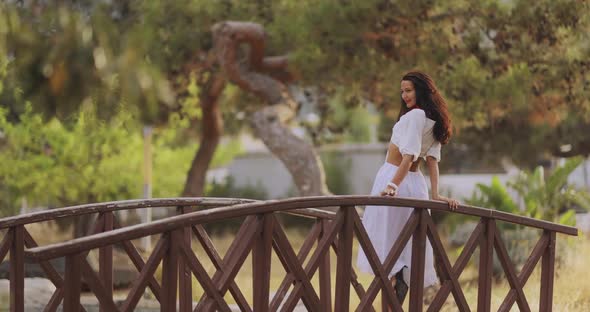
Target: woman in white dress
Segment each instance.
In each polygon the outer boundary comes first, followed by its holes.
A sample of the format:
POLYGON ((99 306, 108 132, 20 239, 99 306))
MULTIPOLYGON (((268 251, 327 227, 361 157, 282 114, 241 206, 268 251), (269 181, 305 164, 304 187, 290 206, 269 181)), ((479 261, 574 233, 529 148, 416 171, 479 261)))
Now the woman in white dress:
MULTIPOLYGON (((444 197, 438 194, 438 179, 439 175, 438 164, 440 157, 441 146, 448 142, 452 134, 451 123, 446 102, 438 91, 431 77, 421 72, 410 72, 403 76, 401 83, 401 106, 399 118, 393 129, 385 161, 377 173, 370 195, 395 196, 423 199, 428 199, 428 188, 424 177, 419 169, 420 160, 425 159, 429 171, 432 199, 448 202, 452 210, 459 206, 456 200, 444 197)), ((363 218, 363 223, 382 264, 413 210, 409 208, 378 206, 366 206, 363 218)), ((411 238, 389 274, 401 303, 404 299, 410 283, 411 251, 411 238)), ((425 256, 424 287, 434 285, 437 281, 431 244, 427 241, 425 256)), ((369 273, 374 273, 363 251, 360 247, 357 262, 360 270, 369 273)))

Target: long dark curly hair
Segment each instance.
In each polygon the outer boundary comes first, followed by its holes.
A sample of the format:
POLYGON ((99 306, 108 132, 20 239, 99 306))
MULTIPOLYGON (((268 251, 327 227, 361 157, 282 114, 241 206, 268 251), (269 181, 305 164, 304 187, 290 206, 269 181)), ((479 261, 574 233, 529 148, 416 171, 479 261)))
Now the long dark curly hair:
MULTIPOLYGON (((403 76, 402 81, 412 81, 415 90, 417 107, 425 111, 426 116, 436 122, 433 129, 433 133, 436 140, 443 144, 447 144, 452 135, 452 125, 446 102, 438 90, 432 78, 428 75, 422 72, 416 71, 412 71, 407 73, 403 76)), ((400 94, 401 106, 400 113, 398 119, 410 110, 406 105, 400 94)))

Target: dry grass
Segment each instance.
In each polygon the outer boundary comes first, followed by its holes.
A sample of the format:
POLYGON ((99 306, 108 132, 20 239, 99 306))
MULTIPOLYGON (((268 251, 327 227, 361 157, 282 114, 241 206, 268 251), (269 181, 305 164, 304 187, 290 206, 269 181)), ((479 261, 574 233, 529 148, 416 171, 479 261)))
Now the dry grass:
POLYGON ((67 241, 73 238, 73 232, 70 227, 63 229, 54 221, 44 221, 46 222, 41 222, 24 225, 26 229, 40 246, 67 241))
MULTIPOLYGON (((553 305, 555 311, 586 311, 590 305, 590 275, 587 270, 586 264, 590 258, 590 238, 585 236, 570 238, 558 234, 558 254, 561 260, 556 268, 553 305)), ((71 238, 69 231, 65 232, 59 230, 56 224, 46 222, 38 225, 28 225, 27 228, 40 245, 44 245, 61 241, 66 241, 71 238)), ((477 306, 477 269, 470 264, 462 274, 460 279, 468 304, 474 311, 477 306)), ((251 256, 247 257, 235 280, 246 298, 251 302, 253 293, 252 282, 252 263, 251 256)), ((540 283, 540 263, 535 270, 524 288, 524 292, 533 311, 538 310, 540 283)), ((285 275, 285 271, 276 255, 273 252, 271 268, 271 293, 277 290, 285 275)), ((510 288, 505 278, 495 282, 492 292, 492 310, 497 310, 510 288)), ((228 233, 212 237, 213 243, 223 257, 234 238, 234 233, 228 233)), ((211 276, 215 271, 214 266, 200 245, 193 239, 193 250, 211 276)), ((292 245, 297 253, 304 241, 306 233, 299 230, 287 230, 287 234, 292 245)), ((365 289, 369 286, 374 277, 370 274, 358 273, 358 280, 365 289)), ((193 277, 193 297, 198 301, 205 292, 193 277)), ((457 311, 451 294, 443 307, 443 311, 457 311)), ((331 251, 332 285, 335 285, 336 259, 335 254, 331 251)), ((351 287, 351 307, 358 305, 359 301, 351 287)), ((358 243, 353 244, 353 264, 358 250, 358 243)), ((374 302, 375 309, 380 311, 380 294, 374 302)), ((231 303, 235 303, 229 292, 224 299, 231 303)), ((311 283, 318 289, 317 273, 311 283)), ((159 280, 161 272, 160 267, 156 274, 159 280)), ((452 259, 456 257, 456 253, 450 253, 452 259)), ((515 303, 512 310, 519 311, 515 303)), ((332 289, 332 299, 334 296, 334 289, 332 289)), ((407 300, 403 308, 407 308, 407 300)), ((158 241, 155 236, 153 242, 158 241)))
MULTIPOLYGON (((558 235, 557 241, 558 245, 558 253, 561 259, 560 263, 557 263, 554 286, 553 307, 555 311, 588 311, 590 304, 590 273, 588 273, 588 259, 590 259, 590 240, 586 237, 567 238, 563 236, 558 235)), ((540 277, 540 262, 526 285, 524 291, 532 311, 539 311, 540 277)), ((510 287, 506 279, 494 285, 492 296, 492 310, 496 310, 502 302, 510 287)), ((477 298, 477 292, 476 287, 468 287, 472 291, 467 291, 466 295, 469 302, 476 302, 477 298)), ((519 311, 516 303, 512 310, 519 311)))
MULTIPOLYGON (((586 264, 590 258, 590 240, 586 237, 578 237, 570 239, 560 235, 558 239, 559 254, 563 253, 561 262, 557 265, 554 288, 554 311, 586 311, 590 303, 590 274, 587 273, 586 264)), ((460 280, 469 306, 475 311, 477 304, 477 269, 470 264, 463 273, 460 280)), ((540 275, 540 262, 523 290, 531 308, 534 312, 539 309, 540 275)), ((245 297, 251 302, 252 298, 252 271, 251 258, 249 255, 236 278, 236 282, 240 287, 245 297)), ((492 293, 492 310, 497 310, 510 288, 506 278, 494 282, 492 293)), ((271 293, 277 290, 285 275, 285 271, 274 252, 271 267, 271 293)), ((220 237, 214 237, 213 242, 221 254, 225 254, 233 239, 233 235, 225 235, 220 237)), ((216 270, 200 246, 196 243, 193 249, 207 270, 211 274, 216 270)), ((304 233, 290 229, 287 234, 294 249, 298 251, 304 240, 304 233)), ((373 279, 372 274, 358 273, 359 281, 366 290, 373 279)), ((196 301, 205 293, 197 282, 193 279, 193 294, 196 301)), ((443 311, 458 311, 451 294, 443 307, 443 311)), ((335 285, 336 259, 332 251, 331 265, 332 269, 332 285, 335 285)), ((351 287, 351 307, 358 306, 359 300, 351 287)), ((375 310, 380 310, 380 295, 378 295, 374 303, 375 310)), ((353 248, 353 263, 355 262, 358 245, 355 241, 353 248)), ((318 289, 317 273, 311 283, 318 289)), ((225 298, 228 302, 234 303, 233 299, 228 293, 225 298)), ((518 307, 515 302, 512 311, 518 311, 518 307)), ((407 299, 403 308, 407 309, 407 299)), ((332 299, 334 295, 334 289, 332 289, 332 299)), ((433 289, 428 293, 433 293, 433 289)))

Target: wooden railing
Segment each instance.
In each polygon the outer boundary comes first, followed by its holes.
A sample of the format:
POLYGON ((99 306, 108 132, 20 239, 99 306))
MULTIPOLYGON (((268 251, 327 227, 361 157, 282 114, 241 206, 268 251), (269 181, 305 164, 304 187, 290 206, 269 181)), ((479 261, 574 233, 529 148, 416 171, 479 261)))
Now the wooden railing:
MULTIPOLYGON (((248 203, 184 213, 185 207, 196 206, 198 199, 178 199, 162 204, 158 200, 129 202, 132 208, 142 208, 150 205, 178 207, 179 215, 145 224, 117 228, 111 212, 126 206, 118 204, 88 206, 88 210, 101 213, 95 228, 96 234, 61 243, 37 247, 23 228, 24 223, 50 219, 50 213, 43 218, 28 215, 0 220, 0 228, 10 228, 0 248, 0 260, 11 250, 11 310, 23 312, 23 260, 25 256, 39 262, 57 289, 45 310, 54 312, 62 299, 64 311, 78 311, 83 308, 80 304, 80 285, 83 278, 97 298, 102 311, 133 311, 145 289, 149 287, 160 304, 162 311, 192 311, 192 275, 206 292, 193 311, 231 311, 224 297, 228 290, 241 311, 292 311, 300 299, 309 311, 350 311, 350 286, 361 299, 356 311, 372 311, 375 298, 381 292, 383 309, 390 307, 395 311, 403 310, 387 276, 408 241, 412 237, 412 261, 409 306, 410 311, 422 311, 425 249, 427 238, 432 245, 435 257, 440 265, 441 286, 427 311, 439 311, 451 292, 459 311, 471 311, 458 279, 476 248, 480 247, 477 311, 491 311, 491 302, 493 253, 495 249, 511 288, 499 310, 508 312, 516 301, 521 311, 531 311, 523 289, 537 263, 542 260, 539 310, 551 312, 552 304, 556 233, 578 235, 575 228, 476 207, 461 206, 453 212, 479 217, 479 222, 455 263, 451 264, 428 210, 450 211, 446 203, 400 198, 357 196, 336 196, 332 197, 311 197, 248 203), (414 211, 383 263, 380 262, 357 213, 355 206, 376 205, 414 207, 414 211), (497 220, 541 229, 543 233, 521 271, 517 274, 496 226, 497 220), (112 299, 112 247, 121 243, 140 273, 123 304, 117 306, 112 299), (237 217, 245 217, 236 237, 222 259, 204 228, 203 224, 237 217), (317 219, 297 255, 277 218, 277 213, 293 213, 317 219), (352 263, 352 248, 355 235, 375 272, 375 277, 366 289, 358 282, 352 263), (249 302, 240 290, 247 285, 237 285, 234 280, 250 253, 253 265, 253 298, 249 302), (162 235, 145 263, 130 241, 155 233, 162 235), (274 250, 287 274, 275 294, 270 298, 271 255, 274 250), (210 276, 192 249, 192 236, 196 237, 217 269, 210 276), (99 273, 93 270, 86 258, 89 251, 97 248, 100 255, 99 273), (47 260, 66 257, 65 276, 61 277, 47 260), (331 285, 330 248, 336 255, 336 283, 331 285), (317 270, 319 279, 319 292, 314 289, 311 281, 317 270), (160 262, 162 266, 162 277, 159 282, 154 276, 160 262), (334 213, 316 208, 336 207, 334 213), (335 301, 330 297, 335 287, 335 301)), ((65 217, 72 208, 65 208, 54 216, 65 217)), ((79 207, 73 211, 85 210, 79 207)))
MULTIPOLYGON (((5 231, 5 235, 0 245, 0 262, 2 262, 10 250, 10 259, 16 261, 10 261, 9 275, 10 281, 10 303, 11 311, 24 311, 24 256, 25 248, 33 248, 38 246, 35 240, 26 229, 25 225, 66 218, 79 217, 85 215, 98 215, 90 233, 94 234, 109 231, 119 227, 114 213, 118 211, 149 208, 166 208, 176 210, 178 214, 180 207, 209 208, 253 202, 255 201, 247 199, 219 198, 163 198, 165 199, 131 200, 82 205, 37 212, 0 219, 0 230, 5 231)), ((40 265, 45 274, 57 288, 47 306, 46 311, 55 311, 64 297, 63 278, 48 261, 41 261, 40 265)), ((106 285, 112 285, 112 269, 112 246, 107 246, 99 250, 99 264, 102 282, 106 285)), ((145 265, 141 257, 133 245, 128 241, 123 243, 123 247, 138 270, 145 265)), ((107 288, 108 294, 112 294, 112 287, 107 288)), ((151 286, 155 285, 152 281, 151 286)))

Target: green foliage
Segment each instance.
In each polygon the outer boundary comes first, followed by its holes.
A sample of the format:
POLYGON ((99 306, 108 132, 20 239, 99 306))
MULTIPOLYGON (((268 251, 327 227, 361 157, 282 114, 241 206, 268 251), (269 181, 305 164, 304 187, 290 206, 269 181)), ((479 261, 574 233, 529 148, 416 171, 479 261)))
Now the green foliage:
MULTIPOLYGON (((421 0, 408 2, 373 0, 359 1, 324 0, 230 1, 188 0, 172 1, 155 0, 151 1, 66 2, 34 8, 28 3, 20 5, 1 3, 0 8, 0 99, 7 121, 19 122, 27 100, 36 112, 44 112, 46 121, 57 115, 64 128, 90 105, 96 106, 95 115, 105 120, 124 112, 158 127, 171 121, 191 124, 169 142, 174 155, 182 155, 182 162, 162 151, 153 161, 188 169, 189 148, 181 143, 198 135, 199 115, 198 89, 194 73, 207 57, 212 45, 210 29, 214 23, 227 20, 241 20, 261 23, 267 32, 267 55, 288 55, 301 84, 315 86, 322 94, 317 108, 320 121, 314 142, 366 142, 370 135, 368 130, 375 122, 363 108, 368 99, 389 120, 395 120, 399 106, 399 79, 404 71, 414 68, 425 70, 433 76, 449 103, 458 135, 452 140, 470 148, 469 153, 484 163, 507 157, 520 165, 532 167, 542 158, 559 153, 560 144, 571 144, 573 150, 567 156, 590 153, 587 133, 590 128, 590 64, 586 59, 590 52, 590 15, 588 2, 567 0, 515 1, 492 0, 478 1, 443 1, 421 0), (176 120, 175 113, 188 114, 190 118, 176 120)), ((233 133, 241 131, 243 116, 261 103, 250 100, 234 87, 228 87, 221 106, 227 129, 233 133)), ((381 123, 379 138, 389 138, 391 124, 381 123)), ((170 176, 165 174, 155 179, 160 183, 175 183, 182 178, 167 182, 170 176)))
MULTIPOLYGON (((564 165, 556 168, 549 174, 545 175, 543 167, 539 166, 533 172, 525 171, 521 172, 518 176, 504 186, 497 177, 493 178, 491 185, 477 184, 477 190, 467 202, 472 205, 499 210, 523 216, 546 220, 572 226, 576 223, 574 205, 590 210, 590 193, 576 189, 566 184, 569 176, 582 162, 582 158, 574 158, 566 161, 564 165), (522 207, 509 195, 509 190, 514 191, 522 201, 522 207)), ((509 254, 510 258, 515 265, 522 266, 528 258, 533 247, 539 236, 539 231, 534 229, 505 222, 498 222, 497 224, 509 254)), ((494 259, 494 276, 501 277, 502 268, 497 258, 494 259)))
POLYGON ((237 198, 254 199, 263 200, 268 199, 268 195, 266 193, 263 186, 259 183, 255 185, 249 185, 240 187, 235 184, 235 180, 232 176, 228 176, 226 180, 222 183, 212 182, 208 187, 206 191, 206 196, 211 197, 220 197, 237 198))
MULTIPOLYGON (((115 115, 119 105, 137 109, 137 115, 149 121, 168 121, 168 112, 179 110, 180 103, 172 103, 174 96, 186 97, 186 88, 169 89, 168 85, 179 86, 192 78, 182 70, 202 60, 213 44, 209 30, 214 23, 226 20, 244 20, 262 23, 269 35, 267 43, 268 55, 288 54, 303 83, 320 87, 329 100, 320 102, 321 119, 329 120, 321 125, 349 133, 351 140, 364 140, 366 133, 354 123, 339 124, 337 115, 330 108, 331 98, 346 88, 349 98, 358 98, 342 108, 352 113, 368 99, 393 118, 399 107, 399 76, 409 68, 422 68, 432 74, 449 101, 456 126, 464 131, 456 138, 481 155, 508 155, 521 164, 534 165, 538 159, 525 152, 534 150, 540 158, 545 153, 555 153, 558 142, 569 141, 577 152, 585 143, 576 130, 590 122, 589 64, 584 60, 590 51, 588 2, 567 0, 551 1, 440 1, 422 0, 409 3, 376 0, 356 1, 325 0, 320 2, 309 0, 251 1, 155 0, 105 3, 47 6, 37 12, 26 4, 22 8, 7 4, 0 7, 5 18, 0 23, 0 55, 17 55, 9 67, 10 76, 22 86, 22 94, 37 110, 65 116, 88 98, 102 107, 98 114, 115 115), (484 135, 491 138, 490 142, 476 139, 484 135), (506 145, 508 139, 519 143, 506 145), (474 140, 469 134, 478 131, 474 140), (554 139, 557 128, 560 134, 554 139)), ((236 105, 244 103, 243 95, 226 99, 236 105)), ((233 105, 224 105, 224 112, 233 113, 233 105)), ((11 107, 11 111, 22 113, 22 107, 11 107)))
POLYGON ((574 158, 566 161, 564 165, 556 168, 548 175, 544 174, 544 169, 540 166, 531 172, 523 171, 515 178, 507 183, 507 186, 502 185, 498 178, 494 177, 491 185, 477 184, 477 190, 467 202, 472 205, 499 210, 519 215, 570 225, 575 225, 575 205, 590 211, 590 195, 587 191, 583 191, 567 185, 568 176, 582 163, 582 158, 574 158), (510 196, 508 189, 514 190, 523 203, 522 209, 510 196))
POLYGON ((517 192, 524 202, 526 215, 533 217, 568 224, 570 225, 575 224, 574 205, 590 211, 590 194, 586 192, 567 185, 567 180, 570 174, 583 163, 583 159, 578 157, 567 160, 564 165, 556 168, 549 175, 545 175, 543 167, 538 167, 532 172, 522 172, 509 186, 517 192))
MULTIPOLYGON (((55 119, 45 122, 41 116, 32 112, 31 105, 27 105, 19 123, 11 123, 6 118, 6 109, 0 110, 0 129, 3 133, 2 144, 0 148, 0 184, 11 196, 10 206, 1 207, 5 214, 13 214, 19 199, 24 197, 32 205, 55 207, 92 202, 99 202, 142 197, 143 171, 143 140, 140 129, 129 113, 122 112, 107 122, 96 117, 96 113, 91 109, 83 111, 66 125, 55 119)), ((175 120, 169 122, 169 127, 155 130, 152 146, 153 154, 153 197, 174 197, 179 195, 183 188, 188 168, 198 146, 194 144, 177 144, 178 136, 187 126, 181 122, 183 118, 176 115, 175 120)), ((212 166, 221 166, 230 161, 239 151, 239 146, 230 142, 221 146, 214 158, 212 166)))
MULTIPOLYGON (((92 103, 101 107, 97 112, 97 117, 106 118, 116 115, 121 108, 121 104, 140 107, 137 114, 147 120, 157 119, 157 104, 172 104, 173 97, 167 81, 159 70, 144 58, 146 46, 143 39, 131 31, 122 31, 122 26, 113 21, 106 7, 97 7, 92 9, 92 14, 88 16, 83 12, 64 6, 49 6, 42 9, 40 14, 10 5, 1 5, 0 14, 11 17, 0 21, 0 52, 19 56, 10 62, 9 77, 17 81, 24 98, 30 101, 34 108, 50 117, 68 118, 75 114, 83 103, 92 103)), ((7 102, 2 105, 9 108, 11 114, 20 114, 24 112, 24 108, 16 103, 7 102)))
POLYGON ((479 193, 474 193, 473 198, 469 200, 469 204, 482 207, 503 211, 510 213, 519 214, 520 212, 518 205, 514 201, 506 188, 499 179, 498 177, 493 177, 492 180, 491 185, 486 185, 479 183, 476 186, 479 193))
POLYGON ((349 171, 346 169, 350 168, 351 163, 351 159, 349 159, 337 152, 326 152, 321 154, 321 159, 324 167, 326 179, 326 183, 330 192, 336 195, 345 195, 350 194, 351 187, 350 182, 351 177, 349 171))
MULTIPOLYGON (((514 201, 506 188, 499 179, 498 177, 493 177, 490 185, 481 184, 481 183, 476 184, 477 191, 473 194, 471 199, 467 200, 466 202, 471 205, 502 211, 518 215, 522 214, 518 204, 514 201)), ((503 224, 497 225, 503 229, 514 229, 517 227, 510 223, 501 223, 503 224)))
POLYGON ((371 115, 366 107, 358 106, 359 98, 349 91, 339 90, 328 101, 328 109, 325 115, 329 116, 324 123, 319 125, 326 128, 332 135, 328 139, 326 138, 319 143, 332 142, 365 143, 371 141, 371 126, 377 122, 375 116, 371 115))
MULTIPOLYGON (((154 165, 152 188, 154 197, 177 197, 182 193, 188 170, 199 146, 194 139, 187 143, 186 138, 186 133, 192 130, 192 126, 190 122, 190 114, 172 113, 166 127, 155 128, 152 151, 154 165)), ((221 167, 227 164, 243 150, 235 138, 219 145, 214 155, 210 165, 211 168, 221 167)))
POLYGON ((140 172, 141 153, 132 153, 133 149, 141 151, 141 137, 130 138, 128 127, 130 121, 128 116, 122 115, 114 120, 108 125, 97 120, 92 111, 86 111, 80 114, 68 129, 60 122, 54 119, 45 124, 41 117, 31 111, 31 106, 27 105, 19 123, 15 124, 8 122, 6 118, 6 110, 0 111, 0 127, 4 134, 4 143, 0 153, 0 176, 3 185, 8 186, 16 197, 26 197, 32 205, 54 206, 137 197, 139 188, 135 181, 141 181, 140 172))

